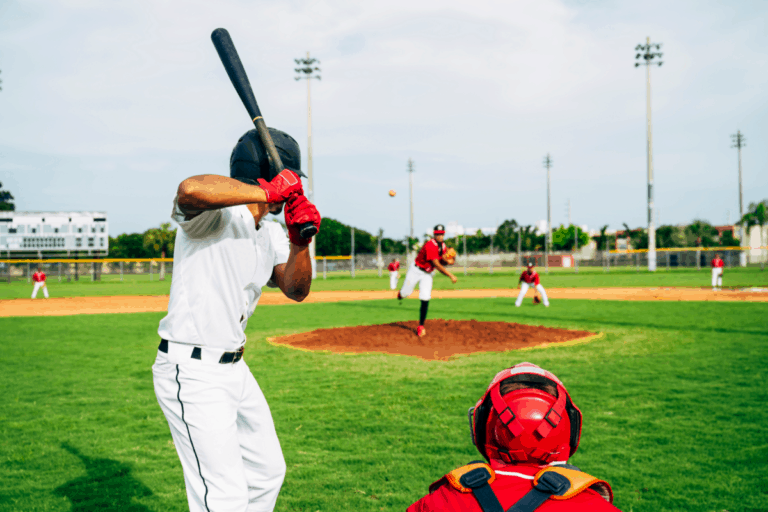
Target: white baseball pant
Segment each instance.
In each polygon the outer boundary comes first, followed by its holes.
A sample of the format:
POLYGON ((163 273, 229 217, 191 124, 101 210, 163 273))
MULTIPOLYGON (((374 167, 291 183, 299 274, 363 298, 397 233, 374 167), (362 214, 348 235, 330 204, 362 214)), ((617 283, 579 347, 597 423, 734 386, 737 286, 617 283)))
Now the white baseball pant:
POLYGON ((268 405, 262 392, 244 360, 231 364, 219 364, 216 357, 207 358, 208 350, 203 349, 203 360, 190 359, 193 346, 169 343, 168 355, 159 351, 152 369, 156 396, 169 424, 174 444, 182 464, 190 512, 252 512, 273 511, 286 471, 286 466, 268 405))
POLYGON ((45 282, 35 282, 31 298, 35 299, 38 292, 41 286, 43 290, 43 294, 45 298, 49 298, 47 287, 45 282))
POLYGON ((712 287, 714 288, 718 287, 722 287, 722 283, 723 267, 716 267, 712 269, 712 287))
POLYGON ((397 289, 397 286, 399 278, 399 271, 390 271, 390 289, 393 290, 397 289))
MULTIPOLYGON (((516 300, 515 305, 517 308, 521 305, 524 297, 530 286, 528 283, 522 282, 520 284, 520 292, 516 300)), ((549 302, 544 288, 541 284, 535 285, 535 289, 541 293, 543 303, 545 306, 549 306, 549 302)))
POLYGON ((415 265, 412 265, 406 274, 403 286, 400 290, 400 296, 404 298, 408 297, 414 290, 417 285, 419 286, 419 299, 423 301, 429 301, 431 298, 431 293, 433 282, 433 275, 421 269, 415 265))

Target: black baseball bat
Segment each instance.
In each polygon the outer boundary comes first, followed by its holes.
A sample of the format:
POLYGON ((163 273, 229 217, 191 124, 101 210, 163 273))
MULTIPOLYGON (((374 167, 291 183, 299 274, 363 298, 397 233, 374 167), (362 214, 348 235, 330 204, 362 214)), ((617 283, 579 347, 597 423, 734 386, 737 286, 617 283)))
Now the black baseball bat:
MULTIPOLYGON (((238 94, 256 128, 262 142, 275 167, 279 172, 284 169, 282 162, 263 118, 244 68, 230 36, 227 30, 223 28, 217 28, 211 33, 211 38, 234 88, 238 94)), ((310 222, 300 225, 300 233, 301 237, 308 240, 318 233, 318 229, 310 222)))

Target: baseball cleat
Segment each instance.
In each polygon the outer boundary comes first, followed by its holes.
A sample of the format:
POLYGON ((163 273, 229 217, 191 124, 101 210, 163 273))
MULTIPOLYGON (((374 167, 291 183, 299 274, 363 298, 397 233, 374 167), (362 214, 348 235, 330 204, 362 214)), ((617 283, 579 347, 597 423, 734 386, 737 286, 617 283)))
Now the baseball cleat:
POLYGON ((422 337, 426 335, 426 330, 424 326, 419 326, 417 329, 417 336, 422 337))
POLYGON ((397 299, 400 301, 402 301, 403 298, 402 297, 399 291, 398 291, 397 295, 397 299))

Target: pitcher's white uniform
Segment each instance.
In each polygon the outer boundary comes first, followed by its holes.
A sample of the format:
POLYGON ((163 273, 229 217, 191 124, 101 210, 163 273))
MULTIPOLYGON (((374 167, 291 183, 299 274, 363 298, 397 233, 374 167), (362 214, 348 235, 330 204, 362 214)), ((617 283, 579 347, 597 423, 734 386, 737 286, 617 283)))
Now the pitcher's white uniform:
POLYGON ((549 304, 548 298, 544 288, 540 283, 540 279, 538 273, 533 269, 532 265, 529 265, 528 269, 522 273, 519 281, 520 285, 520 291, 514 306, 519 307, 522 303, 523 299, 530 286, 534 286, 536 290, 541 293, 543 303, 547 308, 549 304))
POLYGON ((158 332, 163 341, 152 369, 156 396, 169 424, 175 446, 182 463, 190 512, 272 511, 284 478, 286 467, 267 401, 245 362, 241 359, 245 338, 244 329, 275 266, 288 261, 289 241, 278 223, 262 221, 258 230, 253 216, 245 205, 205 211, 187 222, 175 202, 172 218, 181 226, 176 235, 173 275, 167 316, 161 320, 158 332))

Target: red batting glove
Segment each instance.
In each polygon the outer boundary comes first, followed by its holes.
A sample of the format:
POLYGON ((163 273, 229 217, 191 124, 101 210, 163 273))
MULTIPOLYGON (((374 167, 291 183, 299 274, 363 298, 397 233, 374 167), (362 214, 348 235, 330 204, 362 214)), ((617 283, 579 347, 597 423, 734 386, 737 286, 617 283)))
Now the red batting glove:
POLYGON ((311 239, 306 239, 301 236, 299 231, 301 226, 306 223, 312 223, 319 231, 321 223, 321 217, 315 206, 303 195, 292 195, 287 200, 285 210, 285 219, 291 243, 298 246, 306 246, 310 243, 311 239))
POLYGON ((263 179, 258 179, 258 184, 266 193, 268 203, 279 203, 285 201, 291 194, 303 194, 301 181, 297 174, 292 171, 285 169, 269 182, 263 179))

